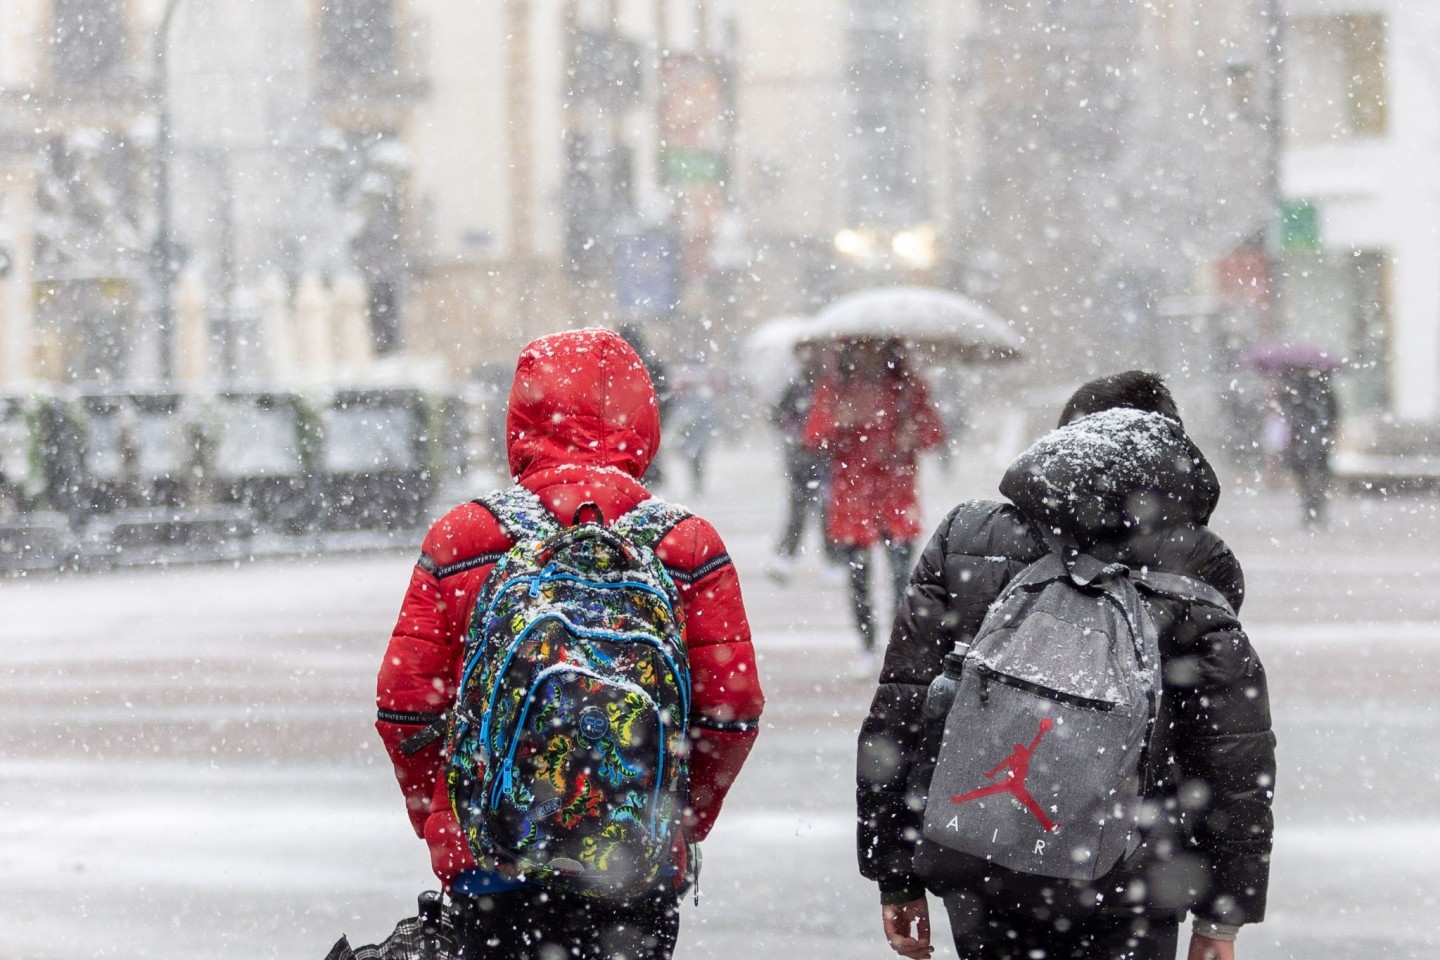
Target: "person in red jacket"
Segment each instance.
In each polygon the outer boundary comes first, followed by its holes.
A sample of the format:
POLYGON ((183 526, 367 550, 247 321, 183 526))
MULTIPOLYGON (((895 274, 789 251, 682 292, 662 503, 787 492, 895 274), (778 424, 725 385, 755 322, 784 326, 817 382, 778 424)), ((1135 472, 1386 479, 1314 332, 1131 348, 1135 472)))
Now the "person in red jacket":
MULTIPOLYGON (((705 839, 754 741, 764 701, 736 570, 716 529, 701 517, 687 516, 658 543, 655 552, 678 586, 685 617, 685 636, 692 678, 690 784, 684 831, 674 848, 675 866, 648 898, 618 904, 525 885, 478 868, 457 826, 443 777, 440 737, 427 744, 424 731, 445 715, 457 693, 465 631, 477 596, 494 562, 513 544, 487 508, 472 502, 455 507, 434 524, 427 535, 377 678, 378 731, 389 753, 416 832, 428 842, 434 871, 451 896, 467 956, 669 958, 678 932, 678 902, 691 844, 705 839)), ((509 400, 506 443, 510 469, 517 481, 535 494, 562 525, 569 525, 582 504, 595 503, 605 519, 615 519, 652 496, 638 480, 656 453, 661 434, 655 390, 640 358, 622 338, 609 330, 587 329, 540 337, 521 351, 509 400)))
POLYGON ((864 340, 844 344, 836 373, 820 383, 805 428, 805 442, 810 448, 827 451, 832 465, 827 534, 848 562, 852 608, 866 654, 874 652, 877 631, 869 587, 869 559, 872 546, 883 544, 891 567, 894 604, 898 604, 909 577, 915 542, 921 532, 917 487, 917 453, 943 443, 945 429, 922 378, 911 370, 901 341, 864 340))

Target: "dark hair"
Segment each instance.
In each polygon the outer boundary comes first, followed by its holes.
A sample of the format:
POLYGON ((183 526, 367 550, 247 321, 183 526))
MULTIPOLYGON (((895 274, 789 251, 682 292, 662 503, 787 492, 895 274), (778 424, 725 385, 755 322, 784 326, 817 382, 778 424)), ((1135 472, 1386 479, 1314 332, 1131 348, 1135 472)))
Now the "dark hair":
POLYGON ((881 340, 855 340, 845 341, 840 348, 836 369, 837 379, 848 384, 859 376, 859 362, 866 353, 877 355, 884 361, 884 371, 879 376, 881 380, 909 381, 911 374, 907 352, 903 341, 898 339, 881 340))
POLYGON ((1172 395, 1159 374, 1141 370, 1130 370, 1089 381, 1076 390, 1067 402, 1059 420, 1059 427, 1087 415, 1115 408, 1130 408, 1160 414, 1181 423, 1181 418, 1172 395))

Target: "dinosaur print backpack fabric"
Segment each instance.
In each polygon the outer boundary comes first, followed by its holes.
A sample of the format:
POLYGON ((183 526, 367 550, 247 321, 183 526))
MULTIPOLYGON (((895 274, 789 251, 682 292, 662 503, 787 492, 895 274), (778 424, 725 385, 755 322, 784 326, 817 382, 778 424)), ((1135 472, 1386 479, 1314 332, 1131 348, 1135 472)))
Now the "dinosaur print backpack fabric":
POLYGON ((688 794, 686 751, 690 680, 677 590, 652 548, 688 513, 651 499, 606 528, 601 517, 563 529, 525 488, 515 487, 483 503, 503 522, 513 525, 517 543, 493 568, 479 596, 466 639, 464 667, 446 742, 448 791, 457 819, 480 866, 505 875, 597 896, 624 897, 653 883, 669 860, 688 794))

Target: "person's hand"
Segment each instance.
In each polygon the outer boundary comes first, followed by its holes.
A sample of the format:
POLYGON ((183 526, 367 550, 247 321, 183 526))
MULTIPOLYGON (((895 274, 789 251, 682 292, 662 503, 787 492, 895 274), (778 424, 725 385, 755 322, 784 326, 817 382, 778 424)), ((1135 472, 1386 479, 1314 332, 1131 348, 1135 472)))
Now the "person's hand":
POLYGON ((923 896, 916 900, 900 904, 882 906, 882 917, 886 938, 893 950, 899 955, 916 960, 927 960, 933 955, 934 949, 930 941, 930 925, 927 899, 923 896))
POLYGON ((1190 943, 1187 960, 1235 960, 1235 947, 1233 941, 1216 940, 1199 934, 1193 934, 1190 943))

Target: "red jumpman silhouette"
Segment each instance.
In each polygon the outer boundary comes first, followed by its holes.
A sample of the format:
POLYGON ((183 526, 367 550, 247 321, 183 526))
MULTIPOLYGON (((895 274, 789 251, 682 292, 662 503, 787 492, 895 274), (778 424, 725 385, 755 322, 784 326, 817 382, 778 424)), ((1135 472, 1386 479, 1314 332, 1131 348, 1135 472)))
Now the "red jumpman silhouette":
POLYGON ((1053 720, 1047 716, 1039 720, 1039 731, 1027 749, 1016 743, 1013 750, 999 765, 984 775, 993 780, 1002 770, 1006 773, 1003 780, 978 788, 964 795, 951 797, 952 803, 958 804, 999 793, 1009 793, 1037 819, 1045 831, 1050 832, 1057 830, 1059 825, 1050 820, 1025 786, 1030 760, 1042 737, 1055 726, 1053 720))

